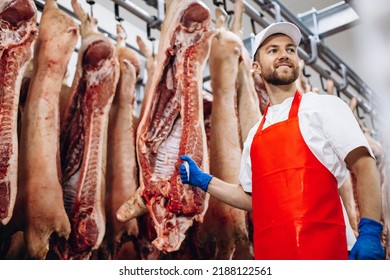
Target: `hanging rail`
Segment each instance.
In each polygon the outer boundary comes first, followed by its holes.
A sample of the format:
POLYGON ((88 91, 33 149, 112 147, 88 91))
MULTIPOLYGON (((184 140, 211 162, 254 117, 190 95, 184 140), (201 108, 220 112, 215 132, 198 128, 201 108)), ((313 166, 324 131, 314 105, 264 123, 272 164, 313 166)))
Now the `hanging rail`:
MULTIPOLYGON (((117 40, 117 36, 106 30, 105 29, 98 26, 98 31, 103 34, 107 36, 111 39, 115 41, 117 40)), ((63 11, 74 18, 74 19, 78 20, 76 14, 75 16, 74 12, 63 6, 59 3, 57 3, 58 7, 63 11)), ((36 6, 38 10, 38 11, 42 12, 44 7, 44 4, 45 0, 34 0, 36 6)), ((151 18, 155 19, 156 17, 150 15, 143 10, 136 6, 136 10, 148 18, 151 18)), ((132 49, 138 53, 142 55, 142 54, 139 49, 127 43, 126 42, 126 46, 132 49)), ((76 49, 77 53, 78 49, 76 49)), ((119 2, 124 2, 122 1, 121 1, 119 2)))
MULTIPOLYGON (((323 79, 332 79, 336 88, 350 98, 354 97, 358 100, 358 104, 367 114, 376 115, 376 113, 373 109, 377 103, 372 91, 354 71, 350 68, 320 40, 316 40, 316 50, 315 57, 300 47, 298 51, 299 56, 306 62, 310 61, 310 67, 320 75, 323 79), (322 67, 317 61, 320 60, 329 66, 330 70, 338 74, 342 81, 336 81, 329 70, 322 67), (358 94, 351 91, 352 87, 358 94)), ((281 3, 277 0, 272 1, 268 0, 254 0, 255 3, 259 5, 261 9, 268 13, 272 18, 284 19, 293 23, 299 27, 302 33, 303 40, 308 40, 312 48, 314 47, 312 38, 316 36, 293 14, 281 3)), ((129 12, 135 15, 147 23, 149 27, 160 30, 163 18, 159 18, 161 13, 159 11, 159 17, 151 15, 146 11, 131 2, 124 0, 110 0, 114 3, 120 6, 129 12)), ((244 1, 245 13, 249 16, 251 20, 259 24, 264 28, 271 23, 260 11, 244 1)), ((116 40, 116 36, 100 28, 99 29, 100 32, 107 34, 111 39, 116 40)), ((75 16, 73 12, 59 5, 59 7, 69 14, 75 16)), ((36 0, 37 7, 42 10, 43 6, 40 2, 36 0)), ((129 45, 133 50, 140 51, 129 45)), ((161 1, 159 1, 159 8, 161 9, 161 1)), ((230 0, 233 4, 236 0, 230 0)))
POLYGON ((146 22, 151 28, 155 28, 160 30, 162 21, 163 19, 151 15, 141 8, 130 2, 123 0, 110 0, 113 2, 117 4, 126 10, 135 15, 146 22))
MULTIPOLYGON (((306 52, 303 48, 298 48, 298 53, 301 58, 310 63, 310 67, 315 71, 323 78, 328 79, 332 79, 336 88, 350 98, 354 97, 358 100, 358 104, 367 114, 376 115, 376 112, 372 109, 376 106, 376 101, 373 97, 372 91, 352 69, 347 66, 344 62, 325 45, 320 40, 316 39, 317 35, 312 33, 307 27, 278 0, 273 1, 267 0, 254 0, 255 3, 259 5, 261 9, 267 6, 266 12, 274 18, 280 19, 284 19, 293 23, 299 27, 302 33, 303 39, 310 41, 311 49, 315 51, 311 53, 306 52), (316 61, 320 60, 328 66, 332 72, 337 73, 341 80, 337 81, 331 74, 330 70, 324 68, 316 61), (352 87, 358 94, 351 91, 352 87)), ((151 15, 135 5, 125 0, 111 0, 130 12, 137 16, 149 24, 151 28, 160 29, 162 20, 151 15)), ((259 24, 264 28, 271 23, 260 11, 244 1, 245 12, 251 19, 259 24)), ((236 0, 230 0, 233 4, 236 0)))

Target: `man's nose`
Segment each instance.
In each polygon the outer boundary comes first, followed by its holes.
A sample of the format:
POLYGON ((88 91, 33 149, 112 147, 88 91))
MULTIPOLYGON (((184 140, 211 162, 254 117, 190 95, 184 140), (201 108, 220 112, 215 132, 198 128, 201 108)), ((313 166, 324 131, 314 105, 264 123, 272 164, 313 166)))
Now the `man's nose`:
POLYGON ((287 58, 288 59, 289 58, 289 54, 287 50, 282 50, 281 49, 280 54, 279 58, 281 59, 282 58, 287 58))

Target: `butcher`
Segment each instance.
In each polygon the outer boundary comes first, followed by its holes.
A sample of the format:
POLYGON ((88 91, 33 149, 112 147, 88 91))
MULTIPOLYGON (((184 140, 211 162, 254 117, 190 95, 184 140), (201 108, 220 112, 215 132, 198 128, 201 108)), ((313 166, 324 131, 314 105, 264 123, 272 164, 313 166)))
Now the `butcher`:
POLYGON ((254 234, 254 259, 336 260, 341 259, 384 259, 384 252, 381 242, 382 225, 380 221, 381 209, 381 195, 379 175, 373 154, 354 116, 346 103, 336 96, 322 95, 310 92, 303 94, 297 90, 295 82, 299 75, 299 61, 297 49, 301 39, 300 29, 287 21, 272 24, 256 35, 253 54, 253 71, 261 76, 269 96, 269 102, 261 119, 250 131, 243 150, 238 184, 230 184, 202 171, 188 155, 181 155, 180 175, 183 183, 192 185, 233 206, 253 212, 254 234), (348 252, 345 225, 338 188, 342 185, 346 177, 348 170, 356 174, 358 203, 361 210, 361 217, 358 227, 359 234, 355 245, 348 252))

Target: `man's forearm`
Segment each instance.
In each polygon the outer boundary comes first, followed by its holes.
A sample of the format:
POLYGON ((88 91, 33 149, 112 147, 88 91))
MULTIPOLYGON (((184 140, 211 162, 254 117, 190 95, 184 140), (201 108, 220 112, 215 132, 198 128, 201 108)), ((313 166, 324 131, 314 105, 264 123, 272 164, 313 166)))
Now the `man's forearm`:
POLYGON ((375 220, 379 222, 381 217, 381 199, 380 178, 379 173, 376 167, 375 161, 371 157, 366 157, 358 160, 358 161, 354 167, 354 172, 357 179, 356 187, 357 193, 357 197, 359 208, 360 214, 360 218, 369 218, 375 220))
POLYGON ((244 191, 240 184, 233 184, 227 183, 215 177, 213 177, 210 182, 208 188, 208 193, 214 197, 236 208, 242 209, 248 211, 252 211, 252 197, 244 191))

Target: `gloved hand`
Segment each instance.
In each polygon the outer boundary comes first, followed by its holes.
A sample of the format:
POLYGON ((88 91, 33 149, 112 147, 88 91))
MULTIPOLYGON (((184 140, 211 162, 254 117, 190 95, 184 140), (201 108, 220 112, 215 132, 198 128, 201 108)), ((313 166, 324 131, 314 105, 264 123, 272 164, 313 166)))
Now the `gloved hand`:
POLYGON ((188 163, 189 170, 188 174, 184 163, 181 163, 179 173, 183 184, 189 184, 200 188, 204 191, 206 192, 208 188, 209 183, 213 176, 202 171, 192 159, 190 156, 183 155, 180 158, 188 163))
POLYGON ((362 218, 359 223, 358 227, 359 233, 357 240, 350 253, 349 258, 351 260, 385 260, 384 250, 381 243, 381 237, 383 228, 382 224, 378 222, 371 219, 366 218, 362 218))

